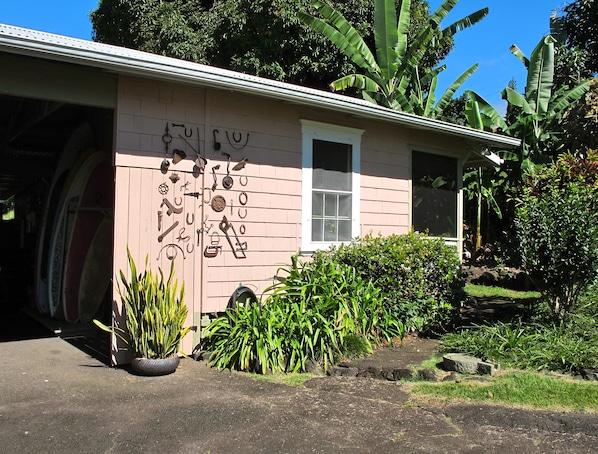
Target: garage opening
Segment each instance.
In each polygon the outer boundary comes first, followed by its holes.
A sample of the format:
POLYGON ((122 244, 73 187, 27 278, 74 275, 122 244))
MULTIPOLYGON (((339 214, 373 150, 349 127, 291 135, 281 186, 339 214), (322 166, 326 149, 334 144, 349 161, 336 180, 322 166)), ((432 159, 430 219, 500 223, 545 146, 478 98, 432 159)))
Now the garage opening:
POLYGON ((92 318, 110 318, 111 298, 113 207, 113 192, 114 182, 112 160, 114 109, 0 94, 0 210, 2 215, 0 225, 0 342, 57 335, 91 344, 91 348, 100 350, 97 354, 108 356, 109 344, 107 339, 92 339, 96 334, 92 318))

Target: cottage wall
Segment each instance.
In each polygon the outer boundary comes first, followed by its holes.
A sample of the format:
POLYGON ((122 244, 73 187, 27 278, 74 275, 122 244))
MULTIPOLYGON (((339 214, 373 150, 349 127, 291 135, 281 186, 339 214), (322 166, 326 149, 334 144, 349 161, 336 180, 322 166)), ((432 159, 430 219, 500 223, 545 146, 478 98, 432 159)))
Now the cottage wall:
MULTIPOLYGON (((240 283, 253 289, 258 295, 271 284, 278 267, 288 263, 291 255, 300 250, 301 240, 302 119, 362 129, 361 166, 360 235, 375 234, 407 233, 410 225, 410 152, 414 147, 423 151, 457 152, 464 147, 453 140, 388 124, 283 103, 274 99, 260 98, 228 91, 194 87, 121 76, 119 83, 115 146, 116 184, 114 267, 116 271, 127 268, 126 251, 128 246, 138 265, 142 265, 147 255, 150 268, 167 270, 173 262, 177 276, 185 285, 190 324, 200 325, 202 315, 224 310, 231 294, 240 283), (204 172, 194 174, 196 151, 208 160, 204 172), (215 211, 211 203, 215 196, 221 196, 227 205, 222 211, 215 211), (175 149, 185 152, 186 158, 177 163, 170 162, 175 149), (228 190, 223 188, 223 179, 229 173, 234 185, 228 190), (248 161, 240 171, 232 168, 244 159, 248 161), (166 156, 170 164, 167 170, 161 167, 166 156), (212 191, 215 176, 217 185, 212 191)), ((184 349, 188 353, 199 340, 197 336, 185 340, 184 349)), ((115 292, 116 312, 121 309, 115 292)))

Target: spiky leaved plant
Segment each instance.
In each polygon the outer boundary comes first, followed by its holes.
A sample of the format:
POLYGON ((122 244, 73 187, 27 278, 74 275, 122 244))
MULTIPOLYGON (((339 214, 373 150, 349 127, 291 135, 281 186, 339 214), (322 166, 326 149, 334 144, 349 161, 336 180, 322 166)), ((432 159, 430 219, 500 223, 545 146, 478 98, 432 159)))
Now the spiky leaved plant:
POLYGON ((130 252, 127 247, 128 262, 131 276, 129 281, 124 272, 120 269, 120 278, 122 286, 118 284, 118 291, 123 303, 126 323, 126 329, 116 326, 110 327, 97 320, 93 320, 95 324, 102 329, 116 335, 127 344, 136 357, 153 359, 172 357, 179 352, 181 341, 191 328, 184 326, 188 311, 184 301, 184 283, 178 289, 178 281, 174 279, 174 265, 171 261, 170 271, 166 280, 161 267, 157 275, 148 268, 148 255, 145 261, 145 270, 139 273, 130 252))

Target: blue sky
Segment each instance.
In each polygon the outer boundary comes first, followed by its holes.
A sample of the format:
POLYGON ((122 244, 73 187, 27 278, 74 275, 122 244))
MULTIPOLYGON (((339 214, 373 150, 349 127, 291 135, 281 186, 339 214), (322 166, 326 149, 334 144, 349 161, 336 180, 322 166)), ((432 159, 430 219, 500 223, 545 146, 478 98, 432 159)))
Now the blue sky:
MULTIPOLYGON (((526 72, 522 63, 508 51, 512 43, 516 43, 528 57, 541 37, 549 32, 549 17, 553 9, 560 9, 571 1, 557 0, 460 0, 449 16, 443 22, 443 26, 447 26, 453 22, 485 6, 489 7, 490 12, 487 17, 473 27, 458 33, 455 37, 455 47, 445 62, 448 68, 440 75, 437 91, 438 96, 465 70, 476 62, 480 65, 480 69, 466 81, 463 87, 477 92, 498 109, 503 112, 504 106, 500 93, 513 77, 516 81, 518 90, 522 91, 525 85, 526 72)), ((91 26, 88 14, 98 6, 98 0, 1 0, 0 5, 0 23, 4 23, 84 39, 91 39, 91 26)), ((436 10, 443 0, 428 0, 431 11, 436 10)))

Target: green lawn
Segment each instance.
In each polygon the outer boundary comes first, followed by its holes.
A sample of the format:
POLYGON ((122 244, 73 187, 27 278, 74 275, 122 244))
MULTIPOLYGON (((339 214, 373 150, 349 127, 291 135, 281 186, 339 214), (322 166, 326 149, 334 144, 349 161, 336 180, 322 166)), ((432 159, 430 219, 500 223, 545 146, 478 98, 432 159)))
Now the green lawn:
POLYGON ((494 298, 514 300, 526 299, 537 299, 541 296, 539 292, 533 291, 519 291, 498 287, 479 285, 467 284, 469 285, 465 285, 465 292, 472 297, 483 298, 494 298))
POLYGON ((445 401, 454 401, 452 400, 483 402, 519 406, 530 408, 564 411, 598 412, 598 383, 594 382, 576 381, 566 378, 551 376, 533 372, 522 371, 518 372, 509 372, 495 377, 487 382, 481 382, 466 380, 459 383, 419 383, 412 386, 410 391, 418 395, 428 395, 437 397, 445 401))

